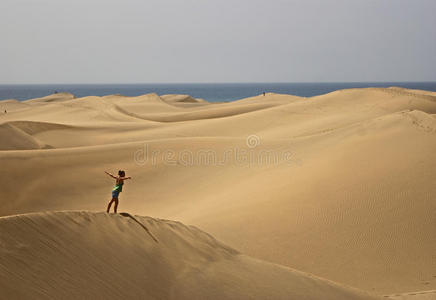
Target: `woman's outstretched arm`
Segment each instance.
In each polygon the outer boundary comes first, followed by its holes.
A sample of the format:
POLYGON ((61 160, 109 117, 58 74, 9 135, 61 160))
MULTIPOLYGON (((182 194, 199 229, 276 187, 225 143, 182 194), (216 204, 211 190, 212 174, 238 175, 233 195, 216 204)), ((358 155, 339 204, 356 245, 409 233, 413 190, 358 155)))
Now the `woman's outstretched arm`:
POLYGON ((106 174, 115 179, 117 179, 117 177, 110 173, 106 171, 105 172, 106 174))

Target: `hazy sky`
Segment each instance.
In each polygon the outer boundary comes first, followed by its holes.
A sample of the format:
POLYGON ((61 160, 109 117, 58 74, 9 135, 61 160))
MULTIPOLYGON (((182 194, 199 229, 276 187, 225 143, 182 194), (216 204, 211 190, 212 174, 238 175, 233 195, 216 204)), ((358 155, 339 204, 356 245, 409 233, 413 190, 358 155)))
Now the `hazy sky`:
POLYGON ((29 0, 0 0, 0 83, 143 83, 166 82, 279 82, 366 81, 436 81, 436 0, 277 0, 29 0))

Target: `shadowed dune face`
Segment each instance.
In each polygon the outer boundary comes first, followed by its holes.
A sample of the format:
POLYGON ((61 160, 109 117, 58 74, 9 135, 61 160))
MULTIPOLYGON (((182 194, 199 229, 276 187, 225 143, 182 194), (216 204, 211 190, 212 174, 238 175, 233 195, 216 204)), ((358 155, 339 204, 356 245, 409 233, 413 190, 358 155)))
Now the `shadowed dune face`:
POLYGON ((24 215, 0 218, 1 235, 0 284, 3 298, 59 298, 66 299, 89 298, 119 299, 124 297, 148 299, 342 299, 375 299, 362 292, 296 271, 247 257, 222 244, 209 235, 193 227, 189 227, 177 222, 141 217, 127 217, 102 213, 76 212, 59 212, 24 215), (143 229, 153 232, 159 242, 155 242, 143 229))
POLYGON ((63 209, 104 210, 110 196, 112 182, 102 171, 123 169, 134 179, 127 183, 120 197, 120 210, 178 220, 198 226, 245 254, 314 274, 341 283, 382 294, 436 289, 434 250, 436 246, 435 233, 436 157, 436 96, 431 92, 390 88, 345 90, 311 98, 269 94, 221 104, 195 103, 185 96, 168 95, 160 97, 154 94, 131 98, 122 96, 90 97, 34 104, 30 100, 25 108, 1 116, 0 143, 5 151, 0 151, 0 163, 5 176, 0 182, 4 200, 0 209, 0 215, 63 209), (55 149, 40 150, 41 145, 49 145, 55 149))
POLYGON ((24 150, 37 149, 50 148, 50 146, 44 144, 39 140, 26 132, 26 130, 23 130, 18 126, 11 122, 7 123, 0 124, 0 150, 24 150))
POLYGON ((207 104, 208 102, 202 99, 197 99, 192 97, 188 95, 166 94, 168 95, 164 95, 160 96, 165 102, 170 103, 174 105, 187 104, 195 104, 199 105, 203 104, 207 104))

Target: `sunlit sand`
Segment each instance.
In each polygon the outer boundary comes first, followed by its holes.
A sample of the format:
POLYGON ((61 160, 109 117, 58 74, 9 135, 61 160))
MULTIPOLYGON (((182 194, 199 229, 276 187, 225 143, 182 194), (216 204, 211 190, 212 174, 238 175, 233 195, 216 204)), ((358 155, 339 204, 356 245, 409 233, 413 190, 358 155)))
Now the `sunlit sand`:
POLYGON ((21 102, 10 100, 0 101, 0 152, 2 199, 0 225, 0 290, 10 297, 101 298, 141 297, 164 299, 372 299, 373 295, 389 295, 393 299, 431 299, 436 289, 436 214, 436 93, 398 88, 369 88, 344 90, 310 98, 270 93, 229 103, 211 103, 185 95, 146 95, 130 98, 119 95, 77 98, 70 94, 61 93, 21 102), (118 211, 128 213, 149 229, 157 242, 131 217, 104 213, 110 199, 113 182, 104 172, 121 170, 133 177, 125 185, 120 197, 118 211))

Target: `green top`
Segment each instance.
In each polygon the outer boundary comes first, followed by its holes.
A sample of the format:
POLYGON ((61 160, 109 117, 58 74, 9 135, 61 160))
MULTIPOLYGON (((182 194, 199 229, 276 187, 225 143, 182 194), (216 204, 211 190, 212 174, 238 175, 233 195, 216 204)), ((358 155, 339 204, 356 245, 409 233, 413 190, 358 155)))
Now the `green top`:
POLYGON ((122 181, 118 183, 114 186, 113 191, 123 192, 122 191, 123 181, 122 181))

